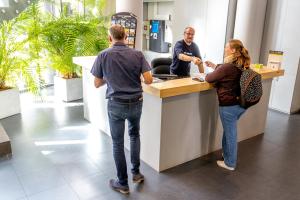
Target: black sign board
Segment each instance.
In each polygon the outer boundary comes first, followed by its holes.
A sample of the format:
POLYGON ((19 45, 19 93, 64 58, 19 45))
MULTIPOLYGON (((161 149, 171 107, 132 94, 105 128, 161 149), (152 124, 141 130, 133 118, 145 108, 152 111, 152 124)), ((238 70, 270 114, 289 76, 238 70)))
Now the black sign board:
POLYGON ((137 20, 136 16, 132 13, 126 12, 115 13, 111 18, 111 25, 118 24, 122 25, 125 29, 125 30, 127 37, 127 45, 132 48, 135 48, 136 32, 137 24, 137 20))

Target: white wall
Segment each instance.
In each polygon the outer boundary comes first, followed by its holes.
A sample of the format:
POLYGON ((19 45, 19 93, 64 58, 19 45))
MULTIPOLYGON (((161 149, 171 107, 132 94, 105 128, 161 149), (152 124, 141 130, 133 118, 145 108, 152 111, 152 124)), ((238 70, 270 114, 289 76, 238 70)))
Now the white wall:
POLYGON ((205 32, 204 49, 203 56, 205 56, 205 59, 215 61, 213 62, 221 63, 223 60, 224 49, 226 34, 226 30, 228 10, 228 6, 229 0, 210 0, 206 2, 208 2, 207 8, 206 29, 205 27, 206 34, 205 32))
POLYGON ((143 1, 139 0, 116 0, 116 12, 130 12, 137 16, 137 21, 136 37, 135 42, 135 49, 140 50, 142 50, 142 43, 143 17, 143 1))
POLYGON ((238 0, 237 3, 236 18, 235 22, 234 37, 235 39, 239 39, 243 42, 245 46, 249 51, 251 58, 251 63, 257 63, 259 60, 261 45, 262 38, 263 34, 264 24, 266 10, 267 0, 238 0))
MULTIPOLYGON (((173 47, 177 40, 183 39, 183 31, 186 26, 190 26, 194 27, 196 31, 194 41, 198 44, 203 59, 212 61, 218 63, 222 62, 223 58, 223 52, 225 41, 226 27, 228 7, 229 0, 188 0, 190 1, 182 0, 175 0, 174 5, 174 16, 172 20, 173 28, 173 47)), ((191 72, 197 72, 195 65, 191 70, 191 72)))
POLYGON ((152 3, 148 3, 148 19, 167 20, 169 19, 169 15, 173 16, 174 6, 174 2, 154 2, 152 3))
POLYGON ((277 110, 287 113, 295 112, 300 109, 300 99, 299 84, 300 79, 299 68, 300 44, 299 39, 300 41, 300 1, 294 0, 288 0, 284 1, 280 0, 273 0, 268 2, 266 20, 260 60, 262 63, 267 64, 268 50, 279 50, 284 52, 283 63, 282 65, 285 70, 285 74, 283 77, 276 79, 273 83, 270 103, 270 107, 277 110))
POLYGON ((116 0, 107 0, 106 3, 104 10, 104 15, 111 15, 115 13, 116 13, 116 0))

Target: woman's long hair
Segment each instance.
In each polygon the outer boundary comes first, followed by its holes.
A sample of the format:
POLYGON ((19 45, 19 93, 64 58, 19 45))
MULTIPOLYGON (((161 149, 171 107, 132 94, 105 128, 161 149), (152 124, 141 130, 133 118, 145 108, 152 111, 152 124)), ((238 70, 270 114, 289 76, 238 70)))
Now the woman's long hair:
POLYGON ((248 69, 250 66, 250 57, 247 49, 246 49, 241 41, 236 39, 231 39, 228 43, 230 47, 230 48, 235 50, 235 53, 228 55, 224 58, 224 63, 229 63, 236 64, 240 66, 243 66, 244 69, 248 69))

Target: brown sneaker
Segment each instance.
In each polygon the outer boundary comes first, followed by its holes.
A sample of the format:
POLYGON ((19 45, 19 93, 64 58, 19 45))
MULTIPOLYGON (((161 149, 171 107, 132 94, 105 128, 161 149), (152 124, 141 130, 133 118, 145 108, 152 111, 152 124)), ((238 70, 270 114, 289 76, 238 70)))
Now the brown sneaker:
POLYGON ((128 185, 124 186, 120 184, 117 180, 111 179, 109 182, 110 187, 114 190, 119 192, 123 194, 129 194, 129 187, 128 185))
POLYGON ((134 183, 140 183, 144 181, 144 175, 140 173, 136 173, 138 174, 133 174, 133 175, 132 179, 134 183))

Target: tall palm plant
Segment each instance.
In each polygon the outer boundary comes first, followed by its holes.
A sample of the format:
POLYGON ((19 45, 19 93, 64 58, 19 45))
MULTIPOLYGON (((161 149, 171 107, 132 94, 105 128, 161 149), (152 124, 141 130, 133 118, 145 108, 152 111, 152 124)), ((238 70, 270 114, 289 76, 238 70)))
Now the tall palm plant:
POLYGON ((30 71, 28 68, 28 64, 25 59, 23 59, 24 55, 19 52, 24 48, 24 40, 14 33, 14 26, 16 23, 15 19, 7 22, 5 20, 2 24, 0 28, 0 90, 4 90, 13 87, 17 86, 18 81, 23 80, 28 86, 29 90, 35 92, 37 91, 37 87, 34 79, 31 75, 30 71))
POLYGON ((80 35, 77 41, 77 56, 86 56, 95 55, 99 53, 102 50, 108 47, 109 46, 108 37, 108 24, 109 18, 107 17, 100 17, 96 18, 95 17, 91 18, 86 18, 82 21, 86 27, 84 34, 80 35))
POLYGON ((44 33, 46 43, 49 54, 53 68, 58 71, 63 78, 74 78, 80 75, 81 68, 73 63, 71 59, 75 56, 94 55, 99 51, 107 47, 108 45, 106 37, 107 36, 106 27, 104 22, 100 23, 96 20, 86 20, 79 16, 73 17, 62 17, 50 22, 45 26, 44 33))
POLYGON ((38 91, 40 94, 40 89, 44 86, 45 82, 42 76, 43 71, 47 68, 47 62, 46 52, 44 51, 45 43, 42 37, 44 28, 44 24, 49 20, 50 20, 50 16, 42 13, 40 10, 40 7, 38 3, 33 3, 15 19, 19 23, 16 23, 16 34, 23 35, 25 39, 26 44, 23 49, 24 54, 26 54, 26 60, 28 64, 28 69, 30 69, 32 77, 34 78, 37 86, 38 91))

